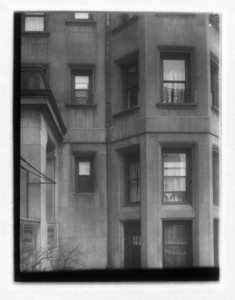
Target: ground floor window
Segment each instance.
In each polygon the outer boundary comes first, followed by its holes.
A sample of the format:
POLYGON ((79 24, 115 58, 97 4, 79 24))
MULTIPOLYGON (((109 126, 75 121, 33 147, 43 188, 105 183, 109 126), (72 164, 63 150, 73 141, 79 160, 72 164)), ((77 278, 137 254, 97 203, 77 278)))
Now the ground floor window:
POLYGON ((164 221, 163 224, 163 263, 164 267, 187 267, 192 265, 192 226, 191 221, 164 221))
POLYGON ((213 232, 214 230, 214 266, 218 267, 219 265, 219 221, 218 219, 214 219, 213 225, 214 229, 213 232))

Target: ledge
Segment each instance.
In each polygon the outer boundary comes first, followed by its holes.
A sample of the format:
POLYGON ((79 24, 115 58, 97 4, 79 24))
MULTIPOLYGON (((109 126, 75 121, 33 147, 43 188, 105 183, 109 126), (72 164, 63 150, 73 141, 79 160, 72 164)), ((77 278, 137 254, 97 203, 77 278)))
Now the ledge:
POLYGON ((125 22, 123 22, 123 23, 112 30, 112 34, 115 34, 121 31, 125 28, 134 23, 138 21, 139 17, 136 15, 135 15, 125 22))
POLYGON ((161 12, 163 13, 156 13, 155 16, 160 17, 171 17, 180 18, 184 18, 189 17, 187 18, 192 18, 196 16, 196 14, 188 13, 187 12, 183 13, 177 13, 171 12, 173 13, 168 12, 170 13, 166 12, 161 12))
POLYGON ((40 223, 40 220, 31 219, 27 218, 20 218, 20 222, 36 223, 40 223))
POLYGON ((55 99, 51 91, 52 90, 47 89, 43 90, 38 90, 34 89, 36 90, 21 90, 21 95, 24 99, 21 98, 21 105, 22 109, 39 110, 43 112, 46 119, 51 129, 54 133, 57 140, 61 142, 63 139, 63 137, 67 131, 61 115, 55 99))
POLYGON ((212 104, 211 109, 215 114, 219 115, 220 112, 218 107, 213 105, 212 104))
POLYGON ((25 37, 23 36, 34 37, 46 37, 50 35, 50 33, 46 31, 41 31, 43 32, 37 31, 33 31, 29 32, 23 32, 22 31, 21 36, 25 37))
POLYGON ((65 107, 73 109, 85 109, 89 108, 93 109, 97 107, 97 105, 95 104, 66 104, 65 107))
POLYGON ((90 20, 73 20, 69 21, 65 21, 65 24, 69 26, 94 26, 96 25, 96 21, 90 20))
POLYGON ((197 104, 193 103, 158 103, 155 105, 159 108, 166 109, 195 109, 197 108, 197 104))
POLYGON ((141 106, 134 106, 134 107, 121 111, 112 115, 113 118, 116 118, 121 117, 126 115, 131 114, 137 111, 139 111, 140 107, 141 106))

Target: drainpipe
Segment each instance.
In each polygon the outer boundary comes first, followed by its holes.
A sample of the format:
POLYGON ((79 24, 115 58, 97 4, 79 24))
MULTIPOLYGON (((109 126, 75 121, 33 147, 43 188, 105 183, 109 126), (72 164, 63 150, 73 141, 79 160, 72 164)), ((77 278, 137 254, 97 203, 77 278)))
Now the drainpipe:
POLYGON ((106 181, 107 187, 107 265, 108 269, 112 269, 112 253, 111 230, 111 210, 110 187, 110 178, 111 174, 110 169, 110 14, 105 12, 105 88, 106 110, 105 116, 106 120, 106 177, 107 183, 106 181))

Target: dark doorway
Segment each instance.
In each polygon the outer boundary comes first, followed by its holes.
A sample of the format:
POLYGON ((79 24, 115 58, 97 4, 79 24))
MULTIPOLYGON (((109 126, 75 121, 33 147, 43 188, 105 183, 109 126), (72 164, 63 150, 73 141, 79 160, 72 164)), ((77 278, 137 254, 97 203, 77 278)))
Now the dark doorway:
POLYGON ((141 237, 140 222, 138 221, 130 221, 124 223, 124 228, 125 248, 125 268, 140 268, 141 266, 141 237))

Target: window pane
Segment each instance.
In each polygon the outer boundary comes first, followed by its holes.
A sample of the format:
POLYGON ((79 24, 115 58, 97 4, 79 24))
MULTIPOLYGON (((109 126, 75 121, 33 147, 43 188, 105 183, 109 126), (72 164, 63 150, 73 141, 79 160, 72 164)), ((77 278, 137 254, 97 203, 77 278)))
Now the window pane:
POLYGON ((44 83, 40 72, 38 71, 22 71, 21 74, 21 89, 46 89, 46 87, 44 83))
POLYGON ((169 223, 164 225, 164 262, 165 266, 178 267, 183 266, 187 266, 190 262, 190 250, 189 252, 190 241, 188 235, 188 226, 191 224, 172 224, 169 223))
POLYGON ((79 162, 79 175, 90 175, 90 162, 79 162))
POLYGON ((44 17, 40 16, 26 16, 25 19, 25 31, 44 31, 44 17))
POLYGON ((75 93, 75 98, 88 98, 89 96, 89 92, 86 90, 76 90, 75 93))
POLYGON ((75 19, 89 19, 89 13, 75 13, 75 19))
POLYGON ((183 60, 163 60, 163 68, 164 72, 163 77, 164 80, 179 81, 185 81, 185 61, 183 60))
POLYGON ((168 193, 164 193, 164 203, 182 203, 186 202, 186 192, 171 192, 173 193, 166 192, 168 193))
POLYGON ((163 85, 164 103, 184 103, 185 101, 185 83, 164 83, 163 85))
POLYGON ((219 190, 220 186, 219 175, 219 153, 218 153, 215 151, 213 151, 212 159, 213 175, 213 204, 218 206, 219 204, 219 190))
POLYGON ((174 177, 165 177, 164 180, 164 191, 186 191, 186 178, 174 177))
POLYGON ((186 176, 186 154, 184 153, 164 153, 164 175, 167 176, 186 176))
POLYGON ((88 90, 89 88, 89 76, 75 76, 75 89, 78 90, 88 90))
POLYGON ((140 162, 138 161, 134 161, 129 164, 129 176, 130 202, 134 203, 136 202, 140 202, 140 162))

